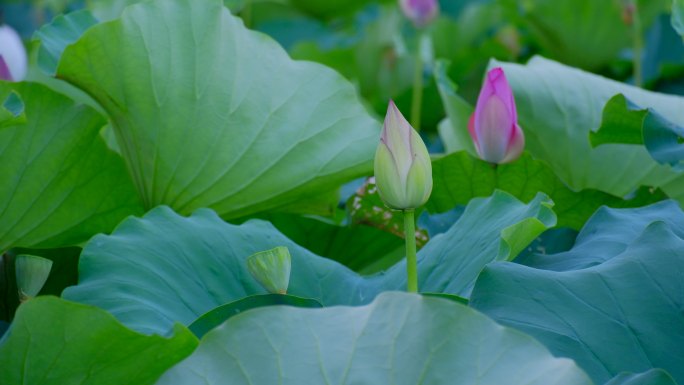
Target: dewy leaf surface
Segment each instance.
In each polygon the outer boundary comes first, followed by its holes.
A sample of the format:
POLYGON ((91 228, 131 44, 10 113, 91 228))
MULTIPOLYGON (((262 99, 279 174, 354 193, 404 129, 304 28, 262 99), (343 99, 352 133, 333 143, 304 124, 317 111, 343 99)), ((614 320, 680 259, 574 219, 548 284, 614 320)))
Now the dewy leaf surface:
POLYGON ((13 120, 6 126, 0 125, 0 234, 0 251, 17 246, 29 247, 34 246, 46 247, 72 245, 85 241, 94 234, 111 231, 125 216, 142 213, 142 208, 121 158, 106 147, 98 132, 106 121, 91 108, 79 104, 38 84, 28 83, 0 83, 0 100, 11 94, 19 95, 23 104, 25 119, 13 120))
MULTIPOLYGON (((85 247, 80 260, 80 284, 64 290, 65 298, 98 306, 108 310, 126 325, 138 331, 164 333, 177 321, 187 325, 206 312, 219 306, 251 295, 266 293, 247 271, 245 259, 254 253, 282 245, 288 247, 292 258, 292 267, 288 294, 315 299, 326 306, 343 304, 354 305, 369 303, 381 291, 406 289, 405 259, 384 273, 369 277, 362 277, 336 262, 317 256, 286 238, 267 222, 251 221, 239 226, 224 223, 212 210, 203 209, 186 218, 178 215, 167 207, 158 207, 141 218, 128 218, 110 235, 95 236, 85 247)), ((418 254, 419 289, 424 292, 447 293, 467 297, 477 276, 484 265, 495 260, 510 260, 528 243, 556 221, 546 196, 540 195, 526 205, 507 194, 498 192, 490 198, 472 200, 459 221, 447 232, 433 238, 418 254)))
POLYGON ((620 93, 639 106, 652 109, 672 123, 684 126, 684 97, 663 94, 647 91, 572 68, 540 57, 535 57, 525 65, 495 62, 489 65, 503 67, 515 94, 520 124, 525 133, 526 149, 535 157, 547 161, 558 176, 571 187, 578 190, 592 188, 622 197, 641 186, 659 187, 669 196, 684 202, 684 175, 653 161, 644 147, 626 145, 605 145, 592 149, 589 140, 589 132, 600 128, 603 108, 611 97, 620 93))
POLYGON ((352 86, 338 74, 322 65, 291 60, 283 49, 267 36, 249 30, 217 0, 165 0, 136 4, 127 8, 120 19, 97 25, 86 31, 78 42, 65 49, 56 75, 87 92, 101 104, 111 119, 123 154, 146 208, 165 204, 186 215, 201 207, 211 207, 224 218, 237 217, 279 207, 334 189, 342 183, 371 171, 374 152, 379 134, 379 123, 370 117, 359 102, 352 86))
POLYGON ((521 384, 590 385, 591 381, 571 360, 555 358, 532 338, 499 325, 469 308, 447 300, 402 293, 383 293, 371 304, 361 307, 336 307, 321 309, 301 309, 285 307, 273 307, 254 310, 232 318, 206 335, 196 352, 164 375, 157 385, 208 384, 293 385, 308 384, 477 384, 484 385, 521 384))
POLYGON ((0 377, 3 385, 39 384, 44 385, 140 385, 151 384, 170 367, 189 355, 197 346, 197 340, 189 330, 178 325, 172 337, 150 336, 142 335, 125 328, 109 314, 98 308, 65 301, 54 297, 38 297, 27 302, 19 308, 11 327, 0 342, 0 377))
POLYGON ((675 234, 665 222, 654 222, 622 252, 602 264, 584 269, 559 272, 539 270, 515 264, 494 263, 486 267, 479 277, 469 304, 501 323, 518 329, 534 337, 548 347, 554 355, 573 359, 599 384, 624 371, 640 373, 655 368, 661 368, 669 372, 678 383, 684 382, 684 278, 684 240, 675 234))

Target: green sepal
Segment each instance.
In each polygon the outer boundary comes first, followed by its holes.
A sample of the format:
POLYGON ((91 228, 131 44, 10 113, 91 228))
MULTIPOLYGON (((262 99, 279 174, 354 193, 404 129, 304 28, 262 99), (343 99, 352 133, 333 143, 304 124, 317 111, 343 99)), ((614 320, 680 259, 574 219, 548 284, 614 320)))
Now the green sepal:
POLYGON ((286 294, 289 283, 291 267, 291 257, 288 248, 284 246, 279 246, 272 249, 256 253, 250 256, 246 261, 249 272, 268 292, 275 294, 286 294))
POLYGON ((32 255, 18 255, 15 261, 15 270, 17 285, 22 302, 36 296, 40 291, 46 282, 52 267, 52 261, 48 259, 32 255))

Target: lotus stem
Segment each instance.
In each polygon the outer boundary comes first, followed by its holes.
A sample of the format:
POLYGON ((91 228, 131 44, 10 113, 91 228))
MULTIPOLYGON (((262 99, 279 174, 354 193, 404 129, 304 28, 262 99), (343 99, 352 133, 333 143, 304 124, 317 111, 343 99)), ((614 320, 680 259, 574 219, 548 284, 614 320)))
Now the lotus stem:
POLYGON ((413 293, 418 293, 417 265, 416 248, 415 219, 415 213, 413 209, 403 210, 404 214, 404 226, 407 262, 407 291, 413 293))
POLYGON ((635 86, 639 87, 643 87, 642 59, 644 44, 643 34, 641 20, 638 7, 636 0, 632 0, 633 10, 632 28, 633 38, 633 77, 635 86))
POLYGON ((412 97, 411 116, 411 126, 420 133, 422 100, 423 94, 423 62, 422 53, 423 37, 422 32, 419 32, 418 41, 415 52, 415 62, 414 77, 412 97))

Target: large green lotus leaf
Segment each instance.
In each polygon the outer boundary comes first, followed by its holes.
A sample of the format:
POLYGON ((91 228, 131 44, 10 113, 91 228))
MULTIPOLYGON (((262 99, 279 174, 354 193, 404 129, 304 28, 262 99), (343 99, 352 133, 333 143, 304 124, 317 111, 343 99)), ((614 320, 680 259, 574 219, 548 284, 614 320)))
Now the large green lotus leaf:
MULTIPOLYGON (((177 321, 187 325, 206 312, 219 306, 252 295, 266 292, 250 275, 244 261, 252 254, 278 246, 287 246, 293 259, 288 294, 315 299, 326 306, 342 304, 354 305, 368 303, 381 291, 406 289, 405 260, 385 272, 371 277, 362 277, 336 262, 319 257, 283 236, 268 222, 253 220, 238 226, 223 222, 212 210, 200 209, 188 218, 180 216, 167 207, 158 207, 141 218, 128 218, 110 235, 97 235, 84 247, 79 266, 80 284, 66 289, 63 295, 69 299, 99 306, 109 311, 129 327, 139 331, 164 333, 177 321)), ((421 291, 456 294, 465 297, 469 295, 475 279, 484 265, 495 260, 510 260, 543 231, 555 223, 555 217, 545 196, 540 195, 526 205, 507 194, 498 192, 490 198, 473 200, 457 223, 445 233, 433 238, 418 254, 419 286, 421 291)))
MULTIPOLYGON (((525 1, 507 1, 514 4, 521 12, 524 21, 536 43, 540 45, 546 54, 564 63, 590 70, 596 70, 616 59, 620 51, 631 45, 631 27, 623 19, 623 8, 627 2, 619 1, 572 0, 527 0, 525 1)), ((648 26, 657 15, 665 9, 665 0, 637 0, 642 25, 648 26)))
POLYGON ((590 140, 592 147, 612 143, 644 145, 653 159, 659 163, 672 166, 676 171, 684 171, 684 127, 674 124, 650 109, 642 109, 629 101, 623 95, 619 94, 609 100, 603 111, 602 124, 598 131, 590 133, 590 140))
POLYGON ((652 160, 645 148, 621 144, 605 145, 592 149, 589 140, 589 132, 600 128, 603 108, 611 97, 620 93, 636 104, 644 108, 650 108, 669 121, 684 126, 684 97, 668 95, 647 91, 585 72, 536 56, 525 65, 495 62, 489 65, 503 67, 515 94, 520 124, 525 133, 527 149, 537 158, 547 161, 558 176, 572 188, 578 190, 590 188, 623 197, 642 185, 659 187, 668 195, 684 202, 684 174, 675 171, 652 160))
POLYGON ((124 157, 146 208, 165 204, 184 214, 201 207, 211 207, 223 217, 237 217, 282 206, 333 189, 343 182, 370 171, 380 125, 368 115, 358 100, 353 87, 334 71, 318 64, 292 61, 281 47, 265 35, 248 30, 217 0, 162 0, 132 5, 125 9, 120 19, 90 27, 76 43, 65 48, 56 75, 87 92, 101 104, 111 119, 124 157))
POLYGON ((145 336, 125 328, 109 314, 98 308, 69 302, 53 297, 39 297, 22 304, 9 330, 0 342, 0 375, 3 385, 39 384, 44 385, 141 385, 154 383, 167 369, 186 357, 196 348, 198 341, 190 331, 178 324, 174 329, 174 335, 167 338, 159 336, 145 336))
POLYGON ((571 357, 599 384, 624 371, 641 372, 654 368, 666 369, 678 383, 684 381, 684 281, 684 240, 675 234, 665 222, 654 222, 622 252, 602 264, 584 269, 560 272, 535 269, 516 264, 493 263, 486 267, 480 275, 469 304, 501 323, 518 329, 534 337, 547 346, 555 356, 571 357))
MULTIPOLYGON (((98 20, 105 21, 109 21, 120 17, 126 7, 135 4, 139 3, 146 0, 85 0, 85 6, 98 20)), ((240 11, 248 0, 225 0, 222 3, 232 11, 240 11)), ((252 3, 267 2, 272 0, 249 0, 252 3)))
POLYGON ((434 74, 435 80, 447 117, 438 127, 439 134, 447 153, 457 152, 463 150, 473 156, 477 156, 477 154, 472 137, 467 128, 469 120, 474 111, 474 107, 460 96, 457 92, 458 88, 456 84, 449 78, 447 71, 450 64, 443 60, 439 60, 435 63, 434 74))
POLYGON ((0 251, 16 246, 31 247, 51 247, 77 244, 100 232, 108 232, 127 215, 142 213, 142 208, 121 158, 107 148, 98 132, 105 123, 101 116, 88 107, 79 104, 38 84, 28 83, 0 83, 0 100, 4 100, 9 94, 18 95, 24 106, 25 120, 16 121, 0 129, 0 225, 0 251))
POLYGON ((476 384, 486 385, 521 384, 591 385, 591 380, 571 360, 555 358, 542 346, 529 336, 501 326, 465 306, 447 300, 396 292, 382 294, 371 304, 361 307, 335 307, 323 309, 305 309, 278 307, 257 309, 232 318, 206 335, 193 355, 170 370, 159 380, 158 385, 212 384, 283 384, 476 384))
POLYGON ((612 209, 604 207, 598 210, 587 222, 576 239, 573 248, 569 251, 546 255, 535 255, 527 256, 522 264, 537 268, 558 271, 565 271, 582 269, 600 264, 620 254, 654 221, 662 221, 670 225, 672 231, 680 237, 684 239, 684 213, 675 201, 666 201, 646 207, 627 209, 612 209))
POLYGON ((490 195, 496 188, 510 193, 525 202, 541 191, 548 194, 555 204, 554 211, 558 216, 558 225, 579 230, 590 216, 602 205, 625 207, 637 206, 661 200, 666 197, 659 191, 652 192, 645 188, 639 190, 632 199, 627 200, 595 190, 572 191, 557 177, 546 162, 534 159, 528 153, 524 153, 519 159, 512 163, 500 165, 494 169, 490 163, 471 157, 464 151, 453 153, 433 161, 433 170, 434 188, 426 207, 432 212, 445 212, 460 204, 465 204, 474 197, 490 195))
POLYGON ((78 40, 87 29, 98 23, 98 21, 89 10, 82 10, 65 15, 61 15, 52 20, 49 24, 46 24, 35 33, 35 39, 40 40, 40 46, 37 59, 38 66, 47 74, 54 75, 61 55, 66 47, 78 40))

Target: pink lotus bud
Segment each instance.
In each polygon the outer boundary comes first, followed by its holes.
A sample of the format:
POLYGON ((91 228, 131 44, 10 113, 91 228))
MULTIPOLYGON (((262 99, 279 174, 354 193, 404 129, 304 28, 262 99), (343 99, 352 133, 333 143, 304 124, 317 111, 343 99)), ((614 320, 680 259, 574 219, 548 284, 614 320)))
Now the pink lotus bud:
POLYGON ((517 122, 517 113, 513 93, 501 68, 494 68, 488 72, 483 86, 479 95, 475 111, 471 117, 468 126, 470 134, 474 141, 477 152, 482 159, 489 162, 498 164, 511 162, 517 159, 524 149, 524 137, 523 132, 517 122))
POLYGON ((0 67, 0 78, 4 80, 9 80, 18 81, 23 80, 26 75, 27 69, 27 54, 22 41, 16 31, 7 25, 0 25, 0 56, 2 56, 2 62, 0 66, 7 70, 5 71, 0 67))
POLYGON ((423 27, 429 24, 439 13, 439 5, 438 0, 399 0, 399 3, 402 10, 406 17, 412 21, 416 27, 423 27))
POLYGON ((432 171, 430 157, 425 145, 419 135, 406 120, 392 100, 389 105, 380 140, 376 153, 374 166, 376 182, 379 194, 383 201, 390 207, 396 209, 414 209, 424 204, 429 198, 432 188, 432 171))

